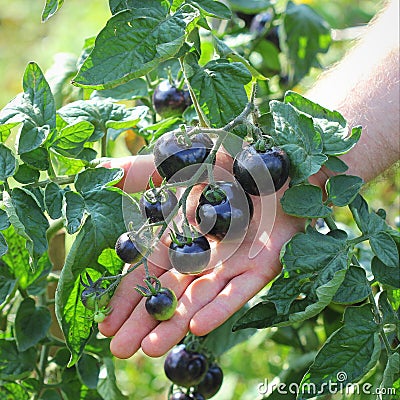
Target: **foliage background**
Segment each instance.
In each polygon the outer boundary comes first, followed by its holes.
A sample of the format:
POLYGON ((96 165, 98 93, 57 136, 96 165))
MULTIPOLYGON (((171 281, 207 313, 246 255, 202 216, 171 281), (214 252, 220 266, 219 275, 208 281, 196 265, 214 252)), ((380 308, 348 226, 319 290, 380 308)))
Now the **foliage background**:
MULTIPOLYGON (((98 1, 66 0, 61 11, 45 24, 40 23, 40 16, 44 2, 40 0, 0 0, 0 74, 1 80, 0 109, 21 90, 21 78, 28 62, 35 61, 45 71, 52 65, 54 55, 61 53, 72 53, 78 56, 85 38, 96 35, 103 26, 110 14, 107 0, 98 1)), ((274 335, 274 329, 260 331, 248 341, 237 346, 222 356, 220 362, 225 374, 224 384, 221 390, 214 398, 218 400, 253 400, 257 398, 257 385, 266 379, 270 382, 284 370, 294 363, 299 356, 290 346, 278 344, 270 338, 274 335)), ((115 360, 119 386, 130 399, 155 400, 165 399, 169 383, 163 372, 163 358, 151 359, 140 352, 128 360, 115 360)), ((333 29, 340 29, 361 26, 367 23, 381 7, 382 2, 365 0, 310 0, 301 2, 309 4, 327 20, 333 29)), ((373 208, 385 208, 388 213, 388 222, 392 224, 398 223, 400 178, 397 165, 386 174, 368 185, 364 193, 373 208)), ((348 47, 350 42, 335 42, 329 52, 321 58, 325 67, 337 61, 348 47)), ((315 70, 306 78, 296 90, 303 91, 316 79, 319 72, 315 70)), ((306 343, 312 339, 306 326, 299 340, 306 343)), ((340 217, 345 223, 348 217, 344 214, 340 217)), ((126 150, 119 148, 117 156, 126 150)), ((324 332, 317 331, 322 337, 324 332)))

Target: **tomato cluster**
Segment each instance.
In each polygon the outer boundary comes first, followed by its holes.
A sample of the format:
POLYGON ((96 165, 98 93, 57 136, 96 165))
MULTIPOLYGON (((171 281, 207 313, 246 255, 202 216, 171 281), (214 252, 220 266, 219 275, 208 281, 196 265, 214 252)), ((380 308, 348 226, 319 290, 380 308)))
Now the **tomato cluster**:
MULTIPOLYGON (((290 165, 289 158, 282 149, 269 145, 269 138, 264 137, 259 129, 254 141, 243 148, 232 160, 232 174, 228 180, 214 180, 216 155, 218 148, 209 134, 219 130, 205 129, 197 127, 182 127, 163 134, 154 143, 153 152, 156 168, 163 181, 157 188, 150 178, 149 188, 142 193, 137 206, 145 222, 137 231, 130 229, 119 236, 115 244, 116 255, 129 266, 127 273, 144 264, 146 274, 143 285, 137 285, 133 288, 145 298, 145 308, 148 314, 158 321, 166 321, 174 316, 179 301, 173 290, 163 286, 158 278, 149 274, 148 258, 165 232, 169 232, 168 256, 171 267, 181 274, 197 275, 212 267, 210 263, 212 250, 223 242, 240 244, 247 232, 253 217, 253 196, 267 196, 282 188, 288 178, 290 165), (187 215, 187 202, 190 196, 195 203, 194 215, 187 215), (183 216, 179 228, 174 218, 180 210, 183 216)), ((175 347, 166 357, 164 365, 165 374, 172 383, 169 400, 200 400, 212 398, 221 388, 224 373, 212 356, 201 351, 201 347, 195 350, 184 342, 175 347)), ((188 92, 165 81, 156 87, 153 96, 154 110, 163 118, 179 115, 190 105, 188 92)), ((94 322, 102 322, 110 310, 106 306, 110 299, 110 291, 101 286, 102 279, 93 282, 88 275, 88 285, 82 281, 84 287, 81 297, 83 305, 94 312, 94 322)))
POLYGON ((189 350, 187 344, 180 344, 171 350, 165 359, 164 366, 164 371, 169 380, 175 385, 179 386, 179 390, 171 393, 169 400, 194 400, 209 399, 215 395, 222 386, 223 378, 223 372, 219 365, 215 362, 211 362, 203 352, 189 350))
MULTIPOLYGON (((139 208, 148 228, 155 234, 154 228, 170 229, 170 239, 168 255, 171 266, 181 274, 200 274, 210 267, 212 240, 217 246, 221 241, 238 243, 244 238, 253 216, 253 203, 252 196, 264 196, 275 192, 283 186, 289 175, 289 158, 281 148, 266 146, 266 140, 262 139, 243 148, 233 160, 233 175, 231 181, 215 181, 213 177, 215 160, 214 142, 207 133, 198 128, 189 127, 171 131, 162 135, 156 142, 153 150, 155 163, 158 173, 164 180, 160 187, 155 187, 151 180, 149 188, 142 195, 139 201, 139 208), (187 197, 195 185, 202 185, 202 189, 197 201, 194 215, 195 225, 190 224, 185 208, 187 197), (180 229, 173 219, 180 208, 185 218, 180 229), (175 190, 178 187, 188 187, 184 195, 178 200, 175 190)), ((170 289, 162 288, 158 282, 155 286, 148 284, 146 289, 138 285, 140 293, 146 297, 146 310, 158 320, 169 319, 174 313, 178 301, 170 289)), ((131 231, 122 234, 118 239, 115 246, 116 253, 125 263, 134 264, 147 263, 146 259, 152 250, 141 244, 141 239, 137 232, 131 231)))

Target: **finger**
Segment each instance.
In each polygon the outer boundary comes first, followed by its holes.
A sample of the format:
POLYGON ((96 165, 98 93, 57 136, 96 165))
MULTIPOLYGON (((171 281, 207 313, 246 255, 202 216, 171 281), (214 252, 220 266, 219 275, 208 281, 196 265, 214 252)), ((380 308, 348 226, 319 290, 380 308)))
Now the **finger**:
MULTIPOLYGON (((108 315, 102 323, 99 323, 99 329, 102 334, 108 337, 113 336, 118 331, 125 321, 130 315, 132 311, 142 298, 142 296, 133 288, 138 284, 143 284, 143 280, 145 279, 145 272, 141 265, 137 269, 127 274, 119 284, 108 306, 112 308, 112 312, 108 315)), ((150 264, 149 269, 152 276, 160 276, 165 270, 150 264)))
MULTIPOLYGON (((138 351, 141 345, 143 338, 151 332, 158 324, 162 325, 164 322, 161 323, 148 314, 145 308, 145 299, 142 298, 130 315, 116 333, 110 344, 110 350, 117 358, 128 358, 138 351)), ((166 271, 163 275, 159 277, 162 285, 173 290, 178 298, 182 295, 189 283, 192 281, 193 277, 183 275, 170 271, 166 271)))
POLYGON ((154 183, 157 185, 161 184, 162 179, 155 168, 153 155, 139 155, 137 156, 129 156, 120 158, 116 158, 101 164, 103 166, 109 168, 122 168, 124 171, 124 177, 115 185, 128 193, 141 192, 147 188, 149 178, 152 177, 154 183))
POLYGON ((191 320, 189 327, 192 333, 199 336, 204 336, 225 322, 228 318, 245 305, 247 301, 255 295, 271 280, 275 277, 278 271, 271 269, 269 276, 261 276, 255 271, 250 271, 237 276, 231 280, 219 294, 215 298, 196 313, 191 320))

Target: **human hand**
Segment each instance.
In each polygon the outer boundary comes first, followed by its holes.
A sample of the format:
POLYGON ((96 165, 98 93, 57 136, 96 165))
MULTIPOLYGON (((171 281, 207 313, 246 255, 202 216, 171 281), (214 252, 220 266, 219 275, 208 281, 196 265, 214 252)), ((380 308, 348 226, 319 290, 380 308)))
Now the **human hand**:
MULTIPOLYGON (((279 200, 285 188, 283 188, 274 196, 260 197, 252 196, 254 207, 254 214, 246 235, 241 243, 218 245, 212 250, 211 266, 223 260, 217 267, 197 276, 181 274, 170 268, 167 246, 158 246, 149 263, 150 274, 158 277, 163 285, 173 290, 178 298, 178 306, 174 315, 170 320, 161 322, 155 320, 146 312, 143 297, 134 290, 135 286, 145 278, 144 270, 140 267, 126 275, 119 285, 110 303, 113 311, 99 326, 100 332, 106 336, 113 336, 111 343, 111 351, 117 358, 128 358, 141 348, 147 355, 155 357, 163 355, 183 338, 189 329, 193 334, 200 336, 205 335, 220 325, 257 293, 280 272, 279 254, 282 246, 295 233, 304 228, 304 221, 284 214, 280 207, 279 200)), ((137 156, 114 160, 106 164, 107 167, 122 167, 125 172, 124 179, 117 185, 129 192, 137 192, 145 189, 150 175, 156 184, 161 181, 155 170, 152 156, 137 156)), ((217 165, 229 170, 231 161, 229 157, 218 154, 217 165)), ((195 201, 188 201, 187 216, 194 215, 195 201)), ((196 199, 195 188, 192 197, 196 199)))

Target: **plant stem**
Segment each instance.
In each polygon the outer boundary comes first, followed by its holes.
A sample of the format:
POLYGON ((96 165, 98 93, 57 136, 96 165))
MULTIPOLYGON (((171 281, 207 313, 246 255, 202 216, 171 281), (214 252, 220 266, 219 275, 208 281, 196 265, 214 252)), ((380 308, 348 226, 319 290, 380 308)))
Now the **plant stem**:
POLYGON ((107 129, 105 129, 104 135, 101 140, 101 157, 107 157, 107 129))
POLYGON ((336 230, 337 228, 337 226, 334 220, 331 216, 328 216, 324 218, 325 223, 326 223, 330 230, 336 230))
POLYGON ((50 158, 49 160, 48 175, 50 179, 54 179, 56 177, 56 173, 55 172, 50 158))
POLYGON ((198 102, 194 92, 188 80, 184 66, 183 59, 179 58, 180 65, 186 82, 191 99, 199 119, 199 123, 201 127, 205 127, 206 128, 210 126, 206 123, 206 119, 200 106, 198 102))
MULTIPOLYGON (((377 305, 376 304, 374 296, 372 292, 373 291, 371 291, 368 296, 369 301, 373 308, 373 312, 375 316, 376 320, 376 322, 379 326, 379 332, 386 349, 387 353, 389 356, 394 353, 394 352, 391 347, 383 328, 382 319, 381 314, 377 305)), ((356 258, 353 254, 352 259, 353 264, 362 267, 357 258, 356 258)))
POLYGON ((44 187, 49 183, 53 182, 59 185, 63 185, 67 184, 74 183, 74 182, 76 175, 69 175, 71 176, 61 177, 56 177, 35 183, 30 186, 33 187, 44 187))
POLYGON ((58 231, 64 227, 64 220, 63 218, 59 218, 51 223, 51 224, 47 230, 46 233, 47 242, 49 243, 50 241, 55 235, 58 231))
POLYGON ((369 237, 365 235, 361 235, 361 236, 348 240, 348 243, 352 245, 356 245, 356 244, 360 243, 369 239, 369 237))

